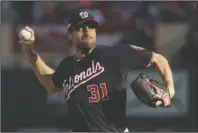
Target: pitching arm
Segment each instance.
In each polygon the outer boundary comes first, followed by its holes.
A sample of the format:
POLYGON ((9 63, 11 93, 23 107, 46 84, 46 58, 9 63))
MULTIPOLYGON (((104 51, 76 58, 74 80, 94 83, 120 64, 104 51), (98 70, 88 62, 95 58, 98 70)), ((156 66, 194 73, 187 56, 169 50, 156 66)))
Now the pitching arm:
POLYGON ((46 64, 41 58, 36 51, 34 47, 35 36, 34 33, 33 29, 32 29, 29 27, 24 27, 19 33, 19 42, 21 45, 22 49, 26 56, 28 60, 31 65, 34 72, 37 78, 44 87, 50 92, 54 93, 59 91, 62 90, 56 87, 55 86, 52 80, 53 78, 52 76, 54 75, 55 71, 46 64), (29 36, 29 34, 31 35, 30 38, 28 38, 29 36), (26 33, 30 33, 28 34, 26 33))
POLYGON ((27 51, 26 50, 25 54, 27 57, 37 78, 40 82, 49 92, 54 93, 61 91, 61 89, 56 87, 55 86, 52 80, 52 77, 55 71, 46 64, 36 52, 37 51, 31 50, 27 51))

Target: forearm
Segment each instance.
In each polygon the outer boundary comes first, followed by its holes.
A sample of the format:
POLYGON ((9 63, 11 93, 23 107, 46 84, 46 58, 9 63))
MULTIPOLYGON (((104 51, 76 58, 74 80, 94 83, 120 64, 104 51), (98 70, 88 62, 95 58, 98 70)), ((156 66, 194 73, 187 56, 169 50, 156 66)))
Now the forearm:
POLYGON ((170 95, 171 99, 175 94, 174 85, 173 75, 170 67, 168 62, 166 58, 161 55, 157 54, 154 54, 153 61, 153 63, 156 68, 159 72, 163 80, 163 82, 164 80, 166 84, 165 84, 166 86, 169 90, 170 95))
POLYGON ((34 72, 37 78, 44 87, 48 89, 48 91, 53 92, 57 92, 58 90, 57 88, 56 90, 52 81, 52 75, 54 72, 54 70, 47 65, 45 63, 38 54, 35 50, 28 50, 30 51, 26 51, 25 54, 27 56, 28 60, 31 65, 34 72))
POLYGON ((54 72, 54 70, 47 65, 45 63, 38 54, 35 50, 28 50, 30 51, 26 51, 25 54, 27 56, 28 60, 32 67, 32 68, 36 74, 41 75, 53 74, 54 72))

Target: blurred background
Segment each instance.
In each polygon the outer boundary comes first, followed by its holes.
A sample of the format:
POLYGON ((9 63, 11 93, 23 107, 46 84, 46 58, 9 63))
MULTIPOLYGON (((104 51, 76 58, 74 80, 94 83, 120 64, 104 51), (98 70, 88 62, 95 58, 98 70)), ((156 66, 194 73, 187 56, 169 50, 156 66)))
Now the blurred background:
MULTIPOLYGON (((107 45, 107 46, 131 44, 144 47, 164 55, 169 61, 174 74, 176 94, 174 99, 172 108, 164 109, 159 108, 157 109, 150 108, 140 103, 129 89, 127 95, 127 114, 129 118, 128 124, 131 131, 197 131, 197 126, 196 122, 197 114, 197 104, 196 100, 197 88, 197 54, 197 2, 183 1, 150 2, 148 1, 90 1, 82 0, 84 1, 50 2, 33 1, 23 2, 16 1, 10 2, 5 1, 1 2, 1 15, 2 19, 1 28, 1 85, 1 130, 10 132, 19 131, 68 131, 70 124, 67 111, 67 107, 62 93, 52 94, 48 94, 37 80, 18 43, 18 33, 21 28, 27 25, 31 27, 35 30, 36 38, 36 48, 42 57, 51 67, 56 68, 60 60, 72 53, 71 44, 67 39, 67 29, 66 27, 68 15, 74 10, 80 8, 84 8, 91 11, 102 27, 98 28, 97 45, 107 45)), ((152 68, 145 70, 136 70, 133 74, 129 73, 127 78, 130 82, 135 78, 140 71, 149 74, 156 78, 160 77, 152 68)))

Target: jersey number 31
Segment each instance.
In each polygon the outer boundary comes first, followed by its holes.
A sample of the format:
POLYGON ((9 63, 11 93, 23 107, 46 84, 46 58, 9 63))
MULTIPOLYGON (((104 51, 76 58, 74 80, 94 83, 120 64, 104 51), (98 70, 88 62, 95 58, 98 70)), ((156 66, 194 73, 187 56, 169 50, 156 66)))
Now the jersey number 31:
POLYGON ((106 83, 101 83, 99 86, 95 84, 89 85, 88 84, 87 89, 90 93, 91 91, 91 96, 89 97, 89 101, 90 103, 94 103, 98 102, 102 99, 103 100, 108 100, 109 98, 108 93, 107 95, 107 90, 106 83), (101 98, 100 91, 102 93, 102 97, 101 98))

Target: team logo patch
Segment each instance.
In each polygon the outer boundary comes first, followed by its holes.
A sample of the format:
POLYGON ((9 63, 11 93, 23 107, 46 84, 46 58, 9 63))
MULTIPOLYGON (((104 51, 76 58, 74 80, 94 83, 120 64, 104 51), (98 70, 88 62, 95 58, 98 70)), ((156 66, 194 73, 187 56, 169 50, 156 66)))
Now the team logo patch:
POLYGON ((84 19, 88 17, 88 12, 84 11, 86 12, 80 12, 79 14, 82 19, 84 19))

